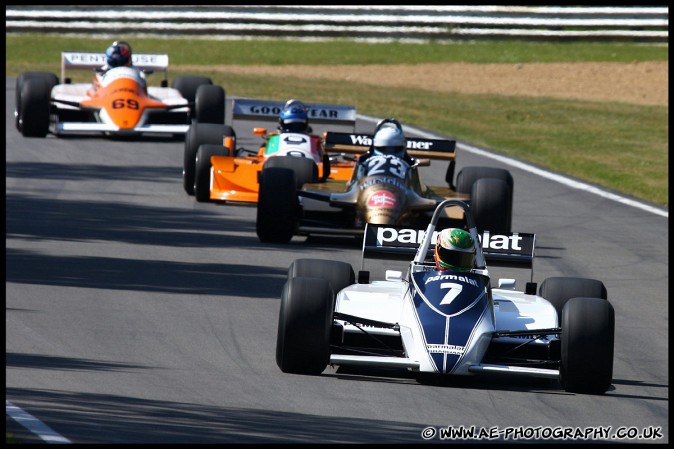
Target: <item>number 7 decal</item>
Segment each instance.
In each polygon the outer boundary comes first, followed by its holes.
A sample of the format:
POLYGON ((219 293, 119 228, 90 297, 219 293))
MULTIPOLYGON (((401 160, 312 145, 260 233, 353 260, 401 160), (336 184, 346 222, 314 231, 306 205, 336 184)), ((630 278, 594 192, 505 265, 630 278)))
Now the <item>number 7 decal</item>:
POLYGON ((448 282, 440 283, 440 289, 450 289, 445 295, 439 305, 450 304, 461 292, 463 287, 461 284, 448 282))

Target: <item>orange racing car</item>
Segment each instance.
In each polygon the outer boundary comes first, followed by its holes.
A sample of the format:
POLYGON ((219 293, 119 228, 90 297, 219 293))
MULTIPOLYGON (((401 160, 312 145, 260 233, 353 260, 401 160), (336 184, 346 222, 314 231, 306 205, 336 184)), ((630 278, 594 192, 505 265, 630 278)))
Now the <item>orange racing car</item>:
POLYGON ((50 132, 56 136, 75 133, 102 133, 106 135, 137 135, 145 133, 165 134, 182 137, 193 121, 213 123, 225 123, 225 93, 223 88, 212 84, 209 78, 198 76, 180 76, 173 79, 172 87, 168 87, 167 71, 168 67, 168 54, 132 54, 132 67, 114 67, 104 73, 98 70, 105 62, 105 53, 85 52, 61 52, 61 78, 50 72, 22 72, 16 81, 15 126, 26 137, 45 137, 50 132), (94 71, 92 83, 74 83, 66 75, 66 69, 88 69, 94 71), (164 77, 159 86, 148 86, 147 76, 155 71, 163 71, 164 77))
MULTIPOLYGON (((313 128, 309 133, 276 130, 268 133, 267 128, 259 127, 253 129, 253 134, 263 138, 260 147, 254 149, 236 148, 236 136, 232 126, 203 123, 194 123, 186 134, 183 173, 184 190, 198 201, 203 202, 211 201, 241 203, 258 203, 259 175, 263 167, 279 167, 292 168, 295 173, 298 185, 328 179, 346 181, 351 178, 356 158, 327 153, 324 148, 324 140, 317 130, 321 126, 333 129, 345 129, 353 132, 356 119, 356 109, 352 106, 321 104, 306 104, 306 111, 313 128)), ((287 103, 273 101, 249 99, 234 99, 232 103, 232 120, 277 120, 284 107, 299 100, 291 100, 287 103)))

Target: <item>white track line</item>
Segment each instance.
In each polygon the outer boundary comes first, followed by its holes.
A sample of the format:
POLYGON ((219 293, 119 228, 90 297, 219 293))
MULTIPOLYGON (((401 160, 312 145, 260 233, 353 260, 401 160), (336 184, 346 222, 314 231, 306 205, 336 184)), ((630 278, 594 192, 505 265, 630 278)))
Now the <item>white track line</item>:
MULTIPOLYGON (((511 166, 521 169, 572 188, 585 191, 629 206, 639 208, 645 211, 668 218, 668 211, 657 208, 644 203, 609 192, 588 184, 559 175, 504 156, 495 154, 480 148, 463 143, 457 142, 457 147, 459 147, 464 151, 490 158, 511 166)), ((423 138, 440 139, 445 137, 436 134, 427 132, 410 126, 405 125, 405 128, 413 132, 423 138)), ((375 117, 365 116, 358 114, 358 118, 374 123, 378 122, 380 119, 375 117)))
POLYGON ((70 444, 71 441, 57 433, 48 426, 27 412, 6 400, 6 414, 30 431, 48 443, 57 444, 70 444))

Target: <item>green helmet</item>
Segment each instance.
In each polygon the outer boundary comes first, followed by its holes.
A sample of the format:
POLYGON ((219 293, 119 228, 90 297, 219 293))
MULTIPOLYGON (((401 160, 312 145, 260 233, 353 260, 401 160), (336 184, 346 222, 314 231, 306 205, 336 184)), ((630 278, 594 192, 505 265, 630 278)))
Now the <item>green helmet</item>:
POLYGON ((476 254, 475 242, 470 233, 462 229, 456 228, 448 228, 441 231, 438 235, 434 254, 437 270, 470 271, 474 266, 476 254))

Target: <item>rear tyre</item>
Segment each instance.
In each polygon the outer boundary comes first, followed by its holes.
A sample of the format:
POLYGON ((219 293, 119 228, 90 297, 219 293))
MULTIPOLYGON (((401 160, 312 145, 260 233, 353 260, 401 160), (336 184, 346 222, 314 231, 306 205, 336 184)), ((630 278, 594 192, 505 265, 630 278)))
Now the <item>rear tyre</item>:
POLYGON ((593 279, 574 277, 549 277, 542 282, 539 288, 539 295, 552 304, 557 312, 558 320, 561 321, 563 307, 570 298, 581 297, 599 298, 605 300, 607 299, 607 289, 601 281, 593 279))
POLYGON ((198 122, 204 123, 225 124, 225 92, 223 88, 216 85, 203 84, 197 87, 195 98, 195 117, 198 122))
POLYGON ((221 145, 203 144, 199 146, 195 160, 195 170, 194 193, 195 199, 199 202, 210 202, 211 171, 211 156, 229 156, 229 149, 221 145))
MULTIPOLYGON (((457 176, 456 185, 456 193, 467 193, 471 194, 471 207, 473 203, 473 195, 474 185, 479 179, 490 178, 498 179, 504 181, 508 187, 509 197, 507 200, 503 197, 501 193, 497 193, 500 199, 491 198, 491 194, 482 194, 487 196, 481 199, 485 206, 479 206, 480 212, 488 216, 484 221, 482 225, 495 226, 503 229, 505 226, 510 233, 511 226, 513 190, 514 184, 512 176, 508 170, 494 167, 468 166, 460 170, 457 176), (501 218, 496 218, 496 213, 488 211, 489 203, 495 203, 497 200, 506 202, 506 206, 501 205, 497 206, 502 214, 501 218)), ((477 187, 482 193, 496 188, 495 184, 489 184, 477 187)), ((476 223, 480 232, 486 230, 476 223)), ((474 218, 477 218, 474 213, 474 218)), ((486 229, 492 231, 492 229, 486 229)))
POLYGON ((460 170, 457 176, 456 191, 460 193, 471 193, 474 182, 482 178, 491 178, 502 179, 507 183, 511 193, 513 192, 514 182, 512 176, 508 170, 494 167, 468 166, 460 170))
POLYGON ((223 142, 225 136, 229 136, 236 137, 235 133, 231 126, 225 125, 206 123, 196 123, 191 124, 185 136, 185 141, 183 167, 183 185, 184 189, 188 195, 194 195, 194 188, 196 164, 196 154, 199 148, 203 144, 210 144, 224 146, 223 142))
POLYGON ((289 168, 269 167, 262 170, 260 174, 260 184, 257 209, 256 232, 260 241, 270 243, 288 243, 294 234, 300 209, 296 186, 295 173, 289 168))
POLYGON ((568 300, 563 309, 562 316, 560 382, 566 391, 575 393, 604 394, 610 387, 612 379, 614 348, 615 316, 613 307, 608 301, 598 298, 576 297, 568 300))
POLYGON ((52 87, 47 79, 43 78, 32 78, 24 81, 22 85, 19 114, 19 126, 24 137, 46 137, 49 131, 50 119, 50 104, 52 87))
POLYGON ((316 259, 297 259, 290 265, 288 273, 288 278, 299 277, 313 277, 325 279, 329 282, 335 296, 342 289, 355 283, 355 274, 351 265, 347 263, 339 261, 316 259))
POLYGON ((181 95, 191 103, 195 102, 196 94, 198 87, 202 85, 212 85, 211 79, 207 77, 195 76, 177 76, 172 83, 172 87, 180 92, 181 95))
POLYGON ((308 158, 292 156, 274 156, 276 157, 271 157, 265 161, 264 168, 272 167, 285 168, 292 170, 295 174, 296 184, 296 188, 299 189, 306 183, 311 183, 318 182, 318 168, 316 163, 312 160, 308 158))
POLYGON ((507 233, 511 232, 512 201, 512 195, 509 187, 504 180, 493 178, 481 178, 476 180, 473 184, 471 192, 471 209, 476 226, 480 233, 487 230, 493 233, 507 233))
POLYGON ((282 371, 288 373, 318 375, 324 370, 329 362, 330 354, 329 346, 334 307, 334 297, 328 281, 324 279, 308 277, 295 277, 288 280, 284 286, 281 299, 277 337, 276 356, 277 364, 282 371))

